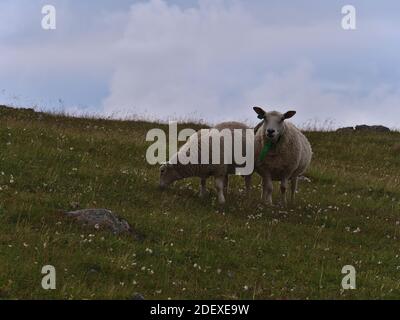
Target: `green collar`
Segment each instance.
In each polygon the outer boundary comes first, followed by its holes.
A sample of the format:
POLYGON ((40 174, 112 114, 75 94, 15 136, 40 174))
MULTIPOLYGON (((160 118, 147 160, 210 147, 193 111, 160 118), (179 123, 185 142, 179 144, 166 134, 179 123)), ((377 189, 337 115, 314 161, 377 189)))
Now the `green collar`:
MULTIPOLYGON (((269 151, 273 145, 272 141, 268 141, 264 146, 262 150, 261 151, 259 158, 260 161, 264 161, 265 158, 269 151)), ((278 140, 275 145, 279 143, 281 136, 279 136, 278 140)))

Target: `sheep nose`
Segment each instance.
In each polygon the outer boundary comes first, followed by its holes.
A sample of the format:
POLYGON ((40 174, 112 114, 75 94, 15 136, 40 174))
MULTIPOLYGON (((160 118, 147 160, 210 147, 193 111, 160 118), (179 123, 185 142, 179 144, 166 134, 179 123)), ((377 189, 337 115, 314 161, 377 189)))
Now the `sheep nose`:
POLYGON ((267 129, 267 134, 268 136, 272 136, 275 132, 275 130, 273 129, 267 129))

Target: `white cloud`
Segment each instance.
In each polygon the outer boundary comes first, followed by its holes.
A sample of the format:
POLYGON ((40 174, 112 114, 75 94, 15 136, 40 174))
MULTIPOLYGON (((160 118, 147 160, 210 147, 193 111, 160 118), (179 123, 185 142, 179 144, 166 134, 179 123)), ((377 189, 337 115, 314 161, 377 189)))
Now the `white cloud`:
POLYGON ((374 124, 385 124, 398 128, 400 127, 400 108, 395 107, 400 105, 400 91, 398 87, 385 85, 379 86, 360 96, 356 93, 363 91, 362 84, 357 84, 345 82, 340 90, 333 92, 325 88, 335 86, 321 83, 312 75, 316 72, 311 65, 306 62, 288 71, 278 74, 268 74, 258 85, 246 92, 246 101, 250 101, 255 104, 259 101, 268 101, 271 106, 286 106, 286 108, 292 108, 298 111, 296 122, 300 124, 312 124, 316 122, 320 126, 327 122, 331 126, 338 126, 343 125, 350 126, 363 123, 374 124))
MULTIPOLYGON (((369 16, 362 15, 356 32, 344 32, 340 26, 340 6, 331 3, 328 9, 320 5, 313 9, 313 1, 304 1, 296 7, 289 8, 276 2, 269 4, 263 2, 199 0, 199 4, 192 7, 185 1, 185 8, 160 0, 137 2, 127 12, 101 1, 94 7, 87 3, 82 7, 69 1, 57 0, 58 17, 57 31, 50 33, 40 29, 40 2, 25 1, 26 6, 17 5, 10 1, 0 5, 7 15, 0 23, 1 36, 0 87, 9 93, 26 96, 21 102, 43 105, 42 101, 56 101, 49 109, 55 108, 59 97, 65 102, 65 109, 76 113, 97 111, 98 114, 119 116, 136 115, 165 120, 169 118, 202 118, 207 121, 244 120, 257 121, 250 106, 261 105, 276 109, 294 108, 299 112, 294 119, 299 125, 310 119, 334 119, 336 124, 380 123, 400 127, 400 92, 399 88, 400 68, 398 61, 398 22, 382 20, 386 15, 374 16, 375 10, 369 9, 369 16)), ((0 102, 7 102, 0 91, 0 102)))
POLYGON ((362 33, 357 37, 343 34, 339 24, 321 22, 317 25, 270 25, 265 21, 256 18, 239 2, 200 1, 198 8, 182 9, 159 0, 132 5, 123 38, 117 45, 115 70, 110 85, 110 95, 103 101, 104 112, 109 115, 141 115, 164 119, 188 117, 199 117, 214 121, 230 119, 256 119, 250 107, 255 104, 284 109, 290 107, 298 110, 297 123, 303 123, 310 119, 335 119, 336 124, 351 124, 359 122, 379 122, 385 119, 389 125, 399 125, 392 118, 377 114, 375 102, 382 108, 393 108, 388 104, 400 102, 400 93, 377 89, 358 99, 358 84, 351 83, 352 79, 343 79, 340 83, 331 82, 332 88, 342 87, 343 91, 326 91, 327 82, 318 77, 313 61, 320 60, 325 56, 345 55, 348 48, 361 50, 370 44, 362 33))

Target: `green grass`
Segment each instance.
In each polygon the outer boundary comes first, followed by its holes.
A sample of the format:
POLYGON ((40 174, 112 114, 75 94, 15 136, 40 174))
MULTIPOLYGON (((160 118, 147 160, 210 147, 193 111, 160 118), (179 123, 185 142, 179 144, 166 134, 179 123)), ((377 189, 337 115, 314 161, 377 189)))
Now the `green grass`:
MULTIPOLYGON (((300 181, 296 204, 285 209, 265 206, 260 200, 260 179, 255 177, 251 194, 247 199, 242 191, 244 182, 238 177, 233 177, 224 211, 218 210, 211 178, 209 184, 210 195, 203 200, 198 197, 199 182, 196 178, 179 182, 164 193, 158 189, 158 167, 149 166, 145 160, 145 151, 150 144, 144 140, 148 129, 165 125, 144 122, 83 119, 35 113, 28 110, 0 109, 0 299, 129 299, 137 292, 149 299, 378 299, 400 298, 400 174, 400 151, 395 147, 400 141, 400 133, 369 133, 339 134, 332 132, 306 132, 313 146, 314 158, 307 175, 312 182, 300 181), (144 242, 83 228, 60 216, 59 210, 71 209, 72 203, 78 203, 82 208, 101 207, 113 210, 146 236, 144 242), (48 264, 54 265, 57 271, 57 289, 46 291, 41 288, 41 267, 48 264), (342 267, 349 264, 357 269, 357 290, 341 290, 342 267)), ((198 125, 184 123, 181 127, 190 126, 198 130, 198 125)), ((275 187, 274 200, 279 198, 275 187)))

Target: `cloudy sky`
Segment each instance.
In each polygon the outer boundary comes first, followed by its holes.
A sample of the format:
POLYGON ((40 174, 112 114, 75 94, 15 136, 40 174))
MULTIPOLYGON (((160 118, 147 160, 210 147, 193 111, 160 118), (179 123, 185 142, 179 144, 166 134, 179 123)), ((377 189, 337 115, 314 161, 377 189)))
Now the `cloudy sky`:
POLYGON ((193 118, 213 122, 225 120, 257 120, 251 106, 258 105, 282 111, 293 109, 299 112, 293 120, 300 125, 310 121, 330 121, 335 126, 359 124, 380 124, 400 128, 400 2, 396 0, 375 1, 371 0, 328 1, 308 0, 287 1, 259 0, 153 0, 149 1, 119 0, 79 0, 0 0, 0 103, 26 107, 37 106, 41 109, 66 111, 75 114, 92 114, 117 117, 136 116, 163 120, 193 118), (57 11, 57 29, 49 31, 41 28, 41 9, 44 4, 53 4, 57 11), (356 9, 356 30, 344 30, 341 25, 342 16, 341 7, 351 3, 356 9))

